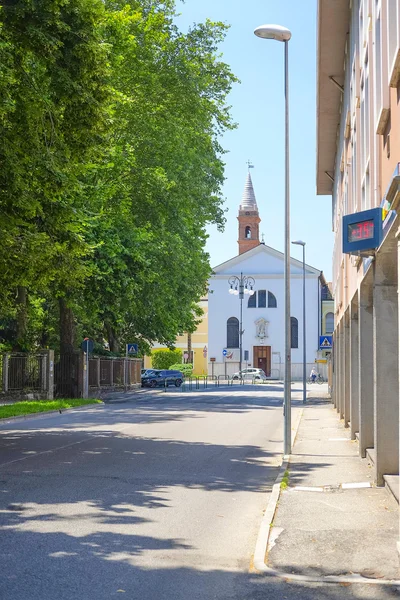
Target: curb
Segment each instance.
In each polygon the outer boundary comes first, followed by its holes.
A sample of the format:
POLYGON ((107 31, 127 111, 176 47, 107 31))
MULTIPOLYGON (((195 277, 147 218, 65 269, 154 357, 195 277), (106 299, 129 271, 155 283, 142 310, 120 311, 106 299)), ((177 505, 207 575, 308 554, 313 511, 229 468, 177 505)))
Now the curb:
POLYGON ((28 420, 59 413, 61 409, 63 414, 64 412, 77 411, 89 408, 104 406, 104 402, 102 399, 101 403, 95 403, 74 407, 57 409, 48 411, 44 411, 18 416, 8 417, 0 420, 0 428, 3 424, 7 424, 11 422, 22 421, 28 420))
MULTIPOLYGON (((255 549, 253 562, 254 570, 262 574, 283 579, 291 582, 308 583, 357 584, 369 584, 389 586, 400 586, 400 580, 391 580, 367 578, 359 574, 355 574, 347 576, 336 576, 332 575, 320 576, 315 576, 299 575, 280 571, 267 566, 265 563, 265 559, 268 548, 270 534, 273 523, 274 517, 280 497, 280 485, 290 462, 290 456, 284 456, 282 462, 277 478, 272 488, 272 492, 260 526, 255 549)), ((303 408, 294 428, 293 445, 295 441, 303 414, 303 408)))

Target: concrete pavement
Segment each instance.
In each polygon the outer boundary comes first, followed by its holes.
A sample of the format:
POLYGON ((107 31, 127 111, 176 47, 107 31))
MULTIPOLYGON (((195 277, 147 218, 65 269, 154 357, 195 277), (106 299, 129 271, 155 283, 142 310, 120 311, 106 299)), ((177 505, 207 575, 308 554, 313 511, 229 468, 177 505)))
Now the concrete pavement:
POLYGON ((358 454, 357 441, 351 441, 349 429, 345 429, 330 401, 326 398, 318 398, 319 390, 315 388, 304 408, 289 464, 289 486, 281 491, 270 532, 266 563, 269 568, 281 574, 300 576, 298 580, 303 581, 334 576, 342 578, 343 583, 358 574, 366 579, 354 586, 354 597, 382 599, 397 596, 400 590, 399 556, 396 547, 399 536, 398 505, 393 496, 385 489, 372 486, 372 469, 367 459, 361 460, 358 454), (387 587, 370 585, 372 581, 396 580, 397 584, 387 587))

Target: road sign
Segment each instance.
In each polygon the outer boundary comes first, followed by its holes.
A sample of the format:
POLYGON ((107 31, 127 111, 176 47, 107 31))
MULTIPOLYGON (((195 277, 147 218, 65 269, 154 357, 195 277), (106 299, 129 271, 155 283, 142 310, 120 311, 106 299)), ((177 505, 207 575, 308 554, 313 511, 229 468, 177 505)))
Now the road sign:
POLYGON ((81 345, 82 350, 87 353, 92 353, 94 348, 94 341, 88 338, 84 338, 81 345))
POLYGON ((228 351, 226 350, 228 349, 223 349, 222 353, 224 357, 227 356, 228 351))
POLYGON ((332 349, 332 336, 320 336, 320 341, 319 345, 321 349, 332 349))
POLYGON ((204 346, 203 351, 203 357, 206 358, 207 356, 207 346, 204 346))
POLYGON ((130 344, 128 343, 126 348, 127 354, 137 354, 138 352, 138 344, 134 344, 132 343, 130 344))
POLYGON ((216 362, 216 358, 215 357, 211 357, 210 360, 210 362, 216 362))
POLYGON ((189 355, 188 352, 184 352, 183 355, 183 356, 185 360, 188 359, 189 355))

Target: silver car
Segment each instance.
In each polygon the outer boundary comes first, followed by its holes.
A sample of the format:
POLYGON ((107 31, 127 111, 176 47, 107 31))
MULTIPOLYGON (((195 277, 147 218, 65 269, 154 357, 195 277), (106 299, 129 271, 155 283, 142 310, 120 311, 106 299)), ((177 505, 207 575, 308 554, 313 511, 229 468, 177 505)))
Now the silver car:
POLYGON ((251 380, 253 379, 258 380, 266 380, 267 378, 264 371, 262 369, 252 368, 246 368, 248 369, 243 369, 240 371, 232 375, 232 378, 236 380, 240 379, 251 380))

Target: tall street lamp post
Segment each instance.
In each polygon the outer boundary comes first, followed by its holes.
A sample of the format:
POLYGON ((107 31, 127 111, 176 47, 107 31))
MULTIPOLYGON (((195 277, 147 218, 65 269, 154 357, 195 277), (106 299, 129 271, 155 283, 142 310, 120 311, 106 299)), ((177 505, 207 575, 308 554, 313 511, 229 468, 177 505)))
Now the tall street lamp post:
POLYGON ((243 299, 245 295, 253 295, 255 292, 253 288, 255 281, 253 277, 249 276, 244 276, 241 272, 240 277, 236 276, 231 276, 228 281, 230 286, 229 293, 235 295, 239 295, 240 303, 240 312, 239 335, 239 347, 240 365, 239 372, 243 371, 242 370, 242 338, 243 334, 242 321, 242 309, 243 299))
POLYGON ((302 246, 303 250, 303 404, 307 403, 306 402, 306 383, 307 379, 306 372, 306 303, 305 280, 305 249, 306 243, 300 240, 291 242, 293 244, 302 246))
POLYGON ((255 35, 264 39, 272 39, 277 41, 284 42, 284 48, 285 64, 284 68, 285 76, 285 181, 285 229, 284 274, 285 300, 285 363, 284 386, 284 455, 289 455, 291 452, 291 355, 290 300, 290 199, 289 176, 289 88, 288 65, 288 43, 291 37, 291 33, 289 29, 278 25, 263 25, 258 27, 254 31, 255 35))

